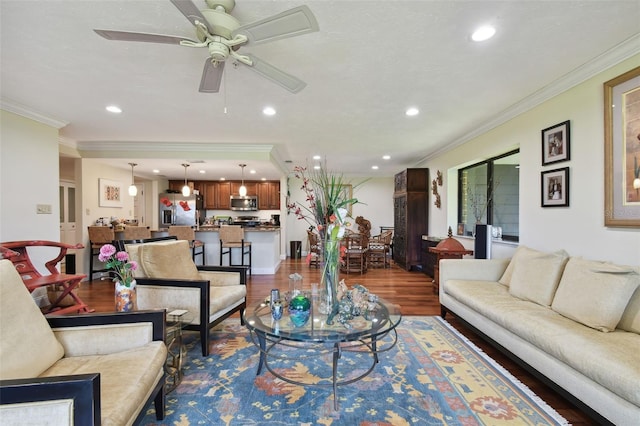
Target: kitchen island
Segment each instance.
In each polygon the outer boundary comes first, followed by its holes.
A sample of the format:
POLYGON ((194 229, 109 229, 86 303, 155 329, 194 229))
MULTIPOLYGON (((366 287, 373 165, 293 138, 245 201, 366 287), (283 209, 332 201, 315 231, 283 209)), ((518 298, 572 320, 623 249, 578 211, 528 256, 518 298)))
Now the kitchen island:
MULTIPOLYGON (((263 275, 268 275, 275 274, 280 265, 280 259, 281 235, 279 227, 271 226, 261 227, 248 227, 244 228, 245 234, 245 241, 251 242, 252 246, 252 274, 263 275)), ((220 251, 219 226, 202 226, 195 232, 196 238, 205 244, 205 250, 206 260, 205 264, 210 265, 220 265, 220 251)), ((233 255, 234 263, 240 263, 240 249, 233 249, 233 255)), ((228 255, 224 259, 226 266, 228 262, 228 255)))

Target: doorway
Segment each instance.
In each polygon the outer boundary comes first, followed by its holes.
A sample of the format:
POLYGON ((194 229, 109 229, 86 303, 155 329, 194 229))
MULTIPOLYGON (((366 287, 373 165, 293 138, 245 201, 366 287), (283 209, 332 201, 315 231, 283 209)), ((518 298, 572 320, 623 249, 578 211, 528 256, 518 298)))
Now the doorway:
POLYGON ((139 226, 146 226, 146 211, 145 194, 145 190, 144 183, 136 183, 135 185, 137 188, 137 194, 134 198, 134 204, 133 219, 137 220, 139 226))
POLYGON ((77 245, 76 218, 76 192, 75 183, 68 181, 60 181, 59 188, 59 193, 60 235, 60 241, 69 244, 77 245))

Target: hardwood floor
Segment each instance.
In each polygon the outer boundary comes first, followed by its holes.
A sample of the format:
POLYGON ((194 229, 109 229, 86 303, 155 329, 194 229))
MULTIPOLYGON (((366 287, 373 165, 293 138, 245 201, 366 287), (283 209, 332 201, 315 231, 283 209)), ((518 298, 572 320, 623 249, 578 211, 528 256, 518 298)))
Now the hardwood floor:
MULTIPOLYGON (((431 278, 418 271, 408 272, 398 267, 392 261, 392 267, 388 269, 369 269, 365 274, 341 274, 348 286, 361 283, 372 292, 388 301, 400 305, 403 316, 415 315, 426 316, 440 314, 440 307, 437 295, 433 293, 431 278)), ((504 367, 569 421, 572 425, 597 425, 587 415, 490 345, 468 329, 449 313, 446 318, 450 323, 491 357, 504 367)), ((248 278, 247 291, 247 302, 249 307, 268 296, 272 288, 278 288, 282 291, 288 290, 288 276, 296 272, 302 275, 306 286, 319 281, 320 271, 314 267, 309 267, 304 260, 296 260, 286 259, 275 275, 255 275, 248 278)), ((113 284, 109 281, 95 281, 81 285, 78 294, 89 306, 99 312, 114 311, 113 284)))

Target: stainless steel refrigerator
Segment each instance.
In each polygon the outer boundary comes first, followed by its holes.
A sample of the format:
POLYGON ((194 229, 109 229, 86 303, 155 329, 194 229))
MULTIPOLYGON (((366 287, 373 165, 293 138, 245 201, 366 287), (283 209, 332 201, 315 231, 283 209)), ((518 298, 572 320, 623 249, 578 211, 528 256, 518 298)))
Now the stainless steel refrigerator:
POLYGON ((160 227, 167 227, 171 225, 177 225, 196 226, 198 221, 202 220, 203 199, 201 195, 191 195, 186 197, 179 193, 163 193, 159 195, 159 221, 160 227))

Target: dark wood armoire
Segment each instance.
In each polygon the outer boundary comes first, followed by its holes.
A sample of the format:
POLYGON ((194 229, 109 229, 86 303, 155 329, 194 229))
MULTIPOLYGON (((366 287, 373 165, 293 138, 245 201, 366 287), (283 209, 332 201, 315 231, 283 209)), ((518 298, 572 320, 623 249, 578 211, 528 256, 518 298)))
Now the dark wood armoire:
POLYGON ((428 205, 429 183, 429 170, 425 168, 412 168, 403 171, 395 175, 394 184, 394 226, 393 249, 393 258, 396 263, 407 270, 421 266, 421 238, 428 233, 428 205))

